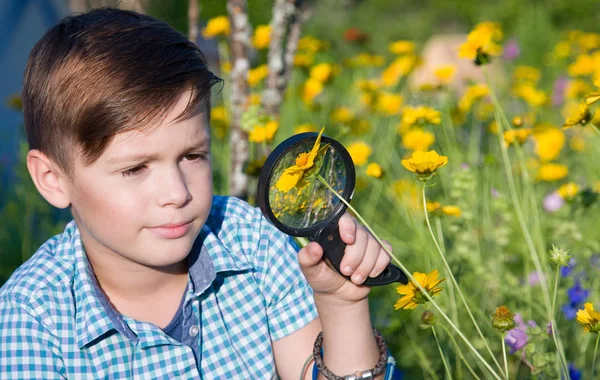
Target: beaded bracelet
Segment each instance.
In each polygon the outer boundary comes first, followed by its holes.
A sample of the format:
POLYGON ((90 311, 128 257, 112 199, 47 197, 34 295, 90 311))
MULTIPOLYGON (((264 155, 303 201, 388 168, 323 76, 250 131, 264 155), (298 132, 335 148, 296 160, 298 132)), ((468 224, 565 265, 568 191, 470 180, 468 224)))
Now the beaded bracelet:
POLYGON ((358 371, 353 374, 344 376, 338 376, 333 373, 325 366, 321 352, 323 341, 323 334, 321 331, 317 337, 314 344, 313 353, 314 360, 319 372, 329 380, 349 380, 374 379, 374 377, 384 373, 387 365, 388 351, 387 346, 383 338, 377 330, 373 329, 377 344, 380 350, 380 354, 379 361, 373 369, 364 371, 358 371))

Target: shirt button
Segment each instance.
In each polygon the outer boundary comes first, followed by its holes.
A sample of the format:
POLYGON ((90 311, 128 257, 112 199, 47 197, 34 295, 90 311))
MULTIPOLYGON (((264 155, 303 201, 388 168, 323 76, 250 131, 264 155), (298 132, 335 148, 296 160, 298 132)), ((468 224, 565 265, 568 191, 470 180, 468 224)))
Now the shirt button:
POLYGON ((198 326, 194 325, 190 327, 189 331, 189 335, 193 337, 197 336, 199 332, 199 330, 198 326))

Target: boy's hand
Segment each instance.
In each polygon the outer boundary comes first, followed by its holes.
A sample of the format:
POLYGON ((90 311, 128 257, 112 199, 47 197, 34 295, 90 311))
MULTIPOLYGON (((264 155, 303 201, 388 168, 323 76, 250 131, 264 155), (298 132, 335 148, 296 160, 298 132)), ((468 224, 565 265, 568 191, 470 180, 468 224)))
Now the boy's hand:
MULTIPOLYGON (((371 234, 359 224, 346 212, 339 220, 339 231, 342 241, 346 243, 345 253, 341 263, 340 268, 343 274, 351 277, 351 281, 348 281, 334 270, 323 260, 323 250, 319 244, 315 242, 310 243, 299 251, 298 258, 301 269, 314 291, 316 297, 324 297, 349 302, 356 302, 365 299, 370 291, 370 287, 361 285, 367 277, 376 277, 386 268, 390 261, 390 257, 371 234)), ((384 241, 387 248, 391 251, 391 245, 384 241)))

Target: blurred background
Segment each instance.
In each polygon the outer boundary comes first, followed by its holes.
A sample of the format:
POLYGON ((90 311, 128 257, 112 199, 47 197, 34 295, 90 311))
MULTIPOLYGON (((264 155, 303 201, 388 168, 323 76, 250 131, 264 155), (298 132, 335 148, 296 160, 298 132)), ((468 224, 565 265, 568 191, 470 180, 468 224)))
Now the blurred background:
MULTIPOLYGON (((24 160, 27 151, 19 95, 28 54, 45 31, 67 15, 105 6, 131 9, 163 19, 196 42, 205 54, 213 71, 226 79, 223 89, 213 94, 214 168, 215 193, 239 196, 253 203, 256 176, 269 149, 292 134, 326 127, 326 133, 347 144, 360 143, 352 151, 359 173, 355 200, 367 218, 411 265, 428 267, 437 260, 421 252, 433 249, 419 209, 418 189, 399 161, 411 151, 432 148, 449 155, 452 168, 439 175, 439 186, 432 191, 437 200, 452 202, 463 210, 453 219, 438 218, 438 232, 447 246, 450 261, 471 291, 473 305, 489 306, 477 315, 486 321, 494 302, 514 298, 518 304, 517 288, 527 282, 533 267, 509 199, 488 93, 473 96, 472 87, 485 82, 480 69, 467 59, 458 59, 458 49, 474 26, 490 20, 501 28, 502 49, 487 68, 513 128, 528 129, 514 158, 523 165, 515 169, 526 215, 536 231, 534 242, 542 253, 559 237, 583 252, 581 262, 588 262, 600 249, 597 232, 598 218, 577 213, 591 207, 600 188, 600 169, 583 145, 597 137, 587 128, 566 135, 562 131, 557 154, 548 159, 539 153, 541 130, 559 130, 575 105, 594 89, 594 79, 600 79, 600 35, 595 33, 600 25, 600 3, 595 0, 275 0, 1 0, 0 5, 0 261, 0 285, 51 236, 60 232, 70 218, 69 211, 53 209, 40 197, 29 179, 24 160), (539 166, 555 159, 571 168, 568 179, 590 189, 585 200, 549 212, 542 200, 567 181, 566 176, 543 179, 539 166), (442 111, 441 121, 412 123, 436 134, 428 144, 418 140, 419 149, 405 141, 407 111, 402 105, 426 104, 442 111), (274 74, 268 65, 270 34, 260 34, 278 12, 289 12, 282 27, 287 38, 279 44, 289 71, 274 74), (222 19, 238 9, 248 17, 252 28, 240 31, 252 42, 245 45, 241 56, 232 50, 234 27, 222 19), (238 59, 249 59, 250 71, 237 74, 230 69, 238 59), (445 81, 436 70, 445 65, 452 73, 442 87, 436 80, 445 81), (269 76, 284 82, 283 89, 269 83, 269 76), (376 163, 381 172, 366 170, 366 162, 376 163), (515 82, 531 81, 518 92, 515 82), (231 101, 240 90, 244 102, 231 101), (503 293, 499 289, 509 283, 513 290, 503 293), (233 151, 245 152, 236 161, 233 151), (479 286, 483 278, 491 287, 479 286), (538 217, 543 211, 553 218, 538 217)), ((418 377, 443 377, 443 365, 429 335, 430 348, 414 347, 422 332, 406 330, 407 320, 417 323, 418 315, 393 314, 392 307, 397 295, 392 287, 374 290, 375 323, 388 333, 404 337, 393 340, 392 349, 404 356, 402 368, 418 377)), ((541 358, 536 365, 513 359, 511 369, 518 371, 543 367, 541 358)), ((523 304, 532 319, 536 312, 531 300, 535 290, 523 304)), ((503 135, 509 147, 516 140, 503 135)), ((458 356, 450 360, 461 369, 458 356)), ((583 303, 580 298, 570 309, 583 303)))

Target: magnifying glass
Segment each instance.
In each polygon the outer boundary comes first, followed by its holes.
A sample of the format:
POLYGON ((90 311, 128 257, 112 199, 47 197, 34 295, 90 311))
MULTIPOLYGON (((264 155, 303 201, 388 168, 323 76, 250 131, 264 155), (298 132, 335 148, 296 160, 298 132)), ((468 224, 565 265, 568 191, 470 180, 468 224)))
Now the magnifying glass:
MULTIPOLYGON (((353 162, 347 150, 337 140, 312 132, 296 134, 279 144, 267 158, 259 176, 257 195, 257 200, 264 215, 277 228, 288 235, 306 238, 310 241, 316 241, 324 249, 324 257, 333 269, 345 278, 351 279, 341 273, 340 266, 347 245, 340 238, 338 222, 347 207, 333 191, 350 203, 353 196, 356 176, 353 162)), ((397 266, 390 264, 381 274, 374 278, 368 277, 363 284, 369 286, 385 285, 393 282, 408 283, 408 278, 397 266)))

